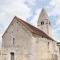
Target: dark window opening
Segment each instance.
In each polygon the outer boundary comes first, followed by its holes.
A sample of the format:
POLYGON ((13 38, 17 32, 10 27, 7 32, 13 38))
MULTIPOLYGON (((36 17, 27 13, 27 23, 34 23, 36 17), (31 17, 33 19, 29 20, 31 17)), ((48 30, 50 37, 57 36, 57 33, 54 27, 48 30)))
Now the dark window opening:
POLYGON ((14 60, 14 53, 12 51, 11 56, 11 60, 14 60))
POLYGON ((50 43, 48 41, 48 51, 49 49, 49 45, 50 43))
POLYGON ((18 23, 18 22, 17 21, 17 23, 18 23))
POLYGON ((15 42, 15 38, 13 38, 13 45, 15 42))
POLYGON ((43 23, 45 22, 41 22, 41 25, 45 24, 43 23))
POLYGON ((49 24, 51 25, 50 21, 49 24))
POLYGON ((43 36, 42 37, 43 39, 43 36))

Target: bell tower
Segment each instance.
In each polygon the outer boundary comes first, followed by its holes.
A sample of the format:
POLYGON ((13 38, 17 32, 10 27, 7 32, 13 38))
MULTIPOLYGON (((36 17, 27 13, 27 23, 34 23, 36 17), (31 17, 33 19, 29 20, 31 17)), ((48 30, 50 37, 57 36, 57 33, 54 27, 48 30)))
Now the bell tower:
POLYGON ((52 37, 52 29, 50 28, 52 28, 50 23, 49 18, 47 14, 45 9, 43 7, 42 9, 38 19, 37 24, 38 29, 42 30, 44 32, 51 37, 52 37))

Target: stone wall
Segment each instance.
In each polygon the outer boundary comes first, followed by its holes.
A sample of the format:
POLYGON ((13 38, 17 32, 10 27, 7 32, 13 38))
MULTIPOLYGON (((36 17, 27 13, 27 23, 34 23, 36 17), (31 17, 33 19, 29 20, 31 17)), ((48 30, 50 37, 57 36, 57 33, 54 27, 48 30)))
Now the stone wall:
POLYGON ((32 43, 31 45, 32 39, 32 33, 31 35, 30 31, 27 31, 29 30, 25 28, 20 22, 15 19, 14 19, 10 25, 6 32, 2 38, 2 60, 6 60, 4 59, 9 60, 11 59, 10 54, 12 52, 14 52, 15 56, 15 60, 30 60, 31 50, 32 45, 31 47, 32 43), (13 42, 14 39, 14 44, 13 42))
POLYGON ((56 56, 57 54, 56 50, 57 52, 57 46, 56 42, 45 38, 40 36, 35 36, 36 40, 36 44, 34 45, 36 46, 35 50, 36 54, 35 52, 36 56, 35 59, 38 60, 52 60, 56 57, 54 57, 56 53, 56 56), (48 43, 49 41, 49 45, 48 47, 48 43))

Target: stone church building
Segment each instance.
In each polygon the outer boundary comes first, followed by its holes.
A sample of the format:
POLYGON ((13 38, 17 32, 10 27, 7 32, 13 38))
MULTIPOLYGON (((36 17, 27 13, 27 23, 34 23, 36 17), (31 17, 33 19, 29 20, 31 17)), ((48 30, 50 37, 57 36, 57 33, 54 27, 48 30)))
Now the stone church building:
POLYGON ((51 24, 49 20, 49 18, 44 8, 42 8, 42 9, 37 22, 37 27, 35 27, 21 19, 15 16, 5 32, 2 37, 2 41, 1 54, 1 60, 58 60, 59 58, 58 50, 57 45, 57 41, 55 41, 52 37, 52 29, 50 28, 52 28, 51 24))

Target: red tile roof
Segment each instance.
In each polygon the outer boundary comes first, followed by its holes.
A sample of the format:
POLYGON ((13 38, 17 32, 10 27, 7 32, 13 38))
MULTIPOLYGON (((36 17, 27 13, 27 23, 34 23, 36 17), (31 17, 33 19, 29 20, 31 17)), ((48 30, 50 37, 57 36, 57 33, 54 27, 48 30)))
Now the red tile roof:
POLYGON ((39 35, 48 39, 52 40, 56 41, 50 37, 45 33, 41 30, 37 28, 26 22, 19 18, 15 16, 16 19, 21 23, 32 33, 39 35))

